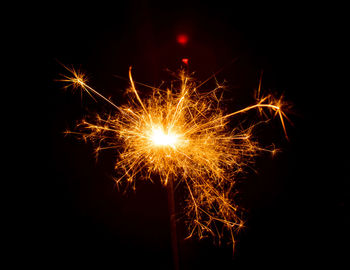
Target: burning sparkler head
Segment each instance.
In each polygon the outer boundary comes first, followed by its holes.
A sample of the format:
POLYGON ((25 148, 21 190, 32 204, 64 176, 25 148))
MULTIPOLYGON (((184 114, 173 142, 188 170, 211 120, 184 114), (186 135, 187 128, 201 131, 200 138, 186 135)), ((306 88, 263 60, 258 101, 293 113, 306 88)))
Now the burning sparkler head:
POLYGON ((155 146, 159 146, 170 147, 168 146, 175 148, 178 141, 178 135, 170 132, 165 132, 162 127, 153 127, 152 129, 152 133, 150 137, 150 138, 152 142, 155 146))
POLYGON ((285 131, 284 119, 287 115, 282 111, 283 103, 282 99, 275 99, 270 95, 261 97, 260 84, 258 91, 256 104, 225 115, 221 105, 222 95, 218 95, 222 87, 218 84, 215 89, 204 93, 198 90, 199 85, 182 70, 179 74, 179 84, 165 90, 154 88, 150 98, 142 100, 139 95, 129 70, 130 85, 129 91, 131 100, 128 106, 118 106, 95 90, 86 84, 86 76, 75 71, 68 69, 72 74, 71 78, 65 75, 63 80, 74 87, 78 86, 91 95, 98 95, 117 109, 115 113, 109 115, 104 119, 99 116, 93 121, 84 120, 79 126, 79 134, 85 140, 89 140, 96 144, 96 152, 106 149, 114 149, 120 153, 115 165, 118 176, 116 180, 117 185, 124 181, 135 187, 136 180, 141 177, 151 179, 154 174, 159 175, 162 183, 166 186, 170 177, 176 181, 182 183, 187 193, 185 212, 188 221, 189 237, 196 232, 201 239, 206 233, 222 237, 221 227, 229 232, 234 243, 233 231, 241 229, 243 222, 239 216, 238 208, 235 204, 232 197, 233 189, 237 177, 261 150, 271 151, 260 147, 252 138, 253 125, 246 128, 237 127, 232 129, 228 125, 230 118, 257 108, 264 116, 269 109, 278 115, 285 131))

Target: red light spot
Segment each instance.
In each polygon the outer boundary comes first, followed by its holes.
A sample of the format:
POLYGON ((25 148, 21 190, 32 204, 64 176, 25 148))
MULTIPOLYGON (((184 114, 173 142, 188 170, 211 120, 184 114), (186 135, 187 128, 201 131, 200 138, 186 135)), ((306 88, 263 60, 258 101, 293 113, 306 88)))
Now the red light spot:
POLYGON ((182 61, 184 64, 188 65, 189 59, 187 58, 183 58, 182 61))
POLYGON ((182 45, 184 46, 185 45, 188 43, 188 39, 189 39, 187 35, 185 34, 179 34, 177 37, 177 42, 182 45))

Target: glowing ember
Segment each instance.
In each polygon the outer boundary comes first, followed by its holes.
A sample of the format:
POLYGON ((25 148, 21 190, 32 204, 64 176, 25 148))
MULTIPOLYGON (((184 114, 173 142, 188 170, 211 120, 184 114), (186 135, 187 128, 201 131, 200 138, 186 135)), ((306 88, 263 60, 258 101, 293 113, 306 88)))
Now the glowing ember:
POLYGON ((188 42, 189 39, 187 35, 185 34, 179 34, 177 37, 177 42, 183 46, 185 46, 188 42))

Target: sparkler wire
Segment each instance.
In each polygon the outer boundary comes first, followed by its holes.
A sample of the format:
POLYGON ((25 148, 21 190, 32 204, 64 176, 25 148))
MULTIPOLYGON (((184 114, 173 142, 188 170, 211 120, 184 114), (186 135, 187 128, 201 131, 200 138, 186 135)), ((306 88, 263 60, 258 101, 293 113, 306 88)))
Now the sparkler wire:
POLYGON ((174 269, 177 270, 179 269, 179 254, 177 233, 176 224, 176 212, 175 208, 174 189, 174 181, 172 176, 171 175, 169 180, 168 178, 167 190, 168 198, 168 203, 170 218, 171 239, 173 256, 174 265, 174 269))

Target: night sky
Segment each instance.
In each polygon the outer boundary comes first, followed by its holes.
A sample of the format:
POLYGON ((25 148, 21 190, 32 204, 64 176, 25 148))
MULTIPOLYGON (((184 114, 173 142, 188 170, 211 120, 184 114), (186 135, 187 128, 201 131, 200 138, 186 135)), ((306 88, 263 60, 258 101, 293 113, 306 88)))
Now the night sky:
MULTIPOLYGON (((129 1, 108 6, 87 4, 82 6, 59 2, 51 4, 37 17, 41 35, 41 52, 44 56, 41 78, 46 77, 46 86, 40 92, 43 115, 40 124, 43 131, 40 136, 37 164, 36 181, 38 185, 32 196, 34 202, 28 223, 26 236, 23 240, 28 246, 26 253, 35 263, 49 270, 54 266, 81 268, 91 266, 95 269, 172 269, 169 218, 166 189, 158 183, 140 182, 136 190, 123 194, 116 189, 112 178, 116 152, 103 151, 96 162, 93 147, 63 133, 88 113, 112 112, 113 108, 102 101, 96 103, 89 96, 62 90, 62 83, 55 81, 65 71, 57 61, 80 68, 88 74, 90 85, 119 105, 128 101, 124 91, 129 83, 112 75, 127 77, 129 66, 133 67, 134 80, 154 86, 172 78, 167 70, 176 71, 181 67, 183 58, 189 59, 189 69, 199 81, 203 81, 224 66, 222 71, 216 75, 219 82, 226 81, 227 89, 225 93, 227 111, 237 110, 253 103, 253 95, 263 70, 263 90, 283 96, 294 105, 289 114, 294 126, 286 124, 290 141, 286 140, 277 119, 258 131, 263 143, 276 145, 281 151, 274 157, 266 153, 257 158, 254 168, 238 181, 238 201, 245 210, 246 228, 236 236, 237 243, 234 256, 230 245, 216 245, 210 238, 199 241, 195 239, 183 240, 186 236, 181 219, 178 224, 181 269, 249 269, 256 266, 280 269, 290 266, 299 267, 314 267, 330 263, 333 269, 340 268, 349 249, 345 244, 348 225, 347 201, 349 196, 345 171, 349 168, 348 135, 344 128, 348 120, 346 87, 339 87, 331 75, 341 68, 332 62, 332 58, 339 58, 338 48, 340 29, 332 16, 338 17, 326 7, 280 5, 243 6, 216 1, 210 4, 173 2, 160 4, 152 1, 129 1), (177 37, 180 33, 189 36, 186 45, 178 44, 177 37)), ((146 97, 149 90, 142 88, 141 96, 146 97)), ((211 80, 206 86, 209 90, 214 84, 211 80)))

